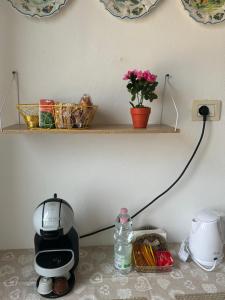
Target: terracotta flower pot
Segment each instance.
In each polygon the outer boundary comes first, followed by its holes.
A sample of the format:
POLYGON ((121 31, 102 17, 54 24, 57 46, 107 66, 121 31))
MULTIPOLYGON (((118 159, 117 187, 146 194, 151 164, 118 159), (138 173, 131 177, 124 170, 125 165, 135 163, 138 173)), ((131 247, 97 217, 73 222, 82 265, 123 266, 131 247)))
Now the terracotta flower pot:
POLYGON ((133 126, 135 128, 146 128, 148 123, 149 116, 151 112, 151 108, 147 107, 144 107, 140 108, 130 108, 131 116, 132 116, 133 126))

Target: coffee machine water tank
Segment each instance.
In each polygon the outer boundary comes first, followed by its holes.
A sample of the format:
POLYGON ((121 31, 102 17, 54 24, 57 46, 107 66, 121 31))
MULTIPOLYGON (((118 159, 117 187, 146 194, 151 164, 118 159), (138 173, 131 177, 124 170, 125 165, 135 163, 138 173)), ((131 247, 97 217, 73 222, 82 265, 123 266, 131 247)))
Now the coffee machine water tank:
POLYGON ((52 233, 57 230, 61 230, 64 235, 68 233, 71 228, 74 227, 74 214, 71 206, 64 200, 58 199, 55 193, 54 197, 43 202, 37 207, 34 213, 33 220, 35 232, 41 235, 47 234, 47 232, 52 233))

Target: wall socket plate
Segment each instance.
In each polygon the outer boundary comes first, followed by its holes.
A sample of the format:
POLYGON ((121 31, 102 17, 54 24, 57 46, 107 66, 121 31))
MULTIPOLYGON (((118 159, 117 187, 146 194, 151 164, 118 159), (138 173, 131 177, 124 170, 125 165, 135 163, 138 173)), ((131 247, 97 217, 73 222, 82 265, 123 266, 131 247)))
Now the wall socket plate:
POLYGON ((219 100, 194 100, 192 104, 192 120, 195 121, 202 121, 203 119, 203 118, 199 113, 199 108, 204 105, 208 107, 209 109, 209 114, 207 118, 207 120, 212 121, 218 121, 220 120, 221 110, 221 101, 219 100))

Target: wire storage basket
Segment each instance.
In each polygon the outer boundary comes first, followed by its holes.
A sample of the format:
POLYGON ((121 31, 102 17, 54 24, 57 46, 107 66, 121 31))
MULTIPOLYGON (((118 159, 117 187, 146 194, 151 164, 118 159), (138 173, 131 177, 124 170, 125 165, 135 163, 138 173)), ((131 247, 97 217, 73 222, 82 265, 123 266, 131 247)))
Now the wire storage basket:
POLYGON ((24 121, 28 128, 50 128, 63 129, 82 128, 86 128, 90 126, 93 119, 97 110, 97 105, 92 105, 88 106, 86 105, 71 103, 57 103, 49 101, 49 103, 45 104, 18 104, 17 109, 22 117, 23 117, 24 121))
POLYGON ((134 268, 137 272, 148 273, 155 273, 168 272, 172 271, 172 269, 174 265, 173 260, 165 265, 160 265, 162 266, 157 265, 156 260, 154 253, 157 251, 168 253, 168 250, 167 243, 164 237, 158 234, 153 233, 155 234, 145 234, 141 236, 136 238, 133 242, 133 248, 132 252, 133 264, 134 268), (151 245, 150 247, 149 249, 149 245, 151 245))

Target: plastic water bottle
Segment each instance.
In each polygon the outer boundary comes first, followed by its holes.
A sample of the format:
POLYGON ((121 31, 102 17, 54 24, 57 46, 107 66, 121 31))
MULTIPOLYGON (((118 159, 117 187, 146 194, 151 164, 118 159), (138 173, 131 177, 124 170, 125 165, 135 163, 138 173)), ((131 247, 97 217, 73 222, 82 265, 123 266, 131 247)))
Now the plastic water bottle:
POLYGON ((120 271, 120 273, 125 274, 129 273, 131 271, 132 267, 132 237, 133 239, 132 222, 131 217, 129 216, 127 208, 121 208, 120 213, 117 217, 116 220, 115 224, 114 241, 114 265, 116 269, 120 271))

